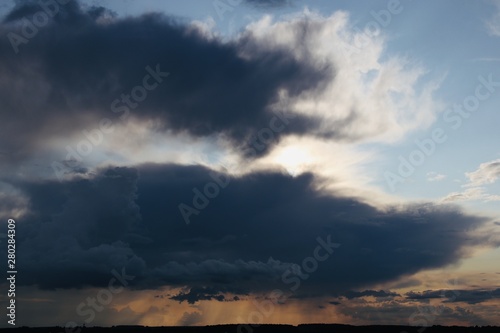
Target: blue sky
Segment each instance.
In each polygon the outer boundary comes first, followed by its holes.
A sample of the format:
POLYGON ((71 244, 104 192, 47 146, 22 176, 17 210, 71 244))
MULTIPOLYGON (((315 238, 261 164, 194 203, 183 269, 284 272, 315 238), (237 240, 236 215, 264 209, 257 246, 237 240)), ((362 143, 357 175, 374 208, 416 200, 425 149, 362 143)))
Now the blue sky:
POLYGON ((28 38, 25 25, 44 12, 38 1, 4 1, 0 7, 0 101, 5 108, 0 112, 0 218, 19 220, 19 268, 28 272, 19 282, 23 310, 34 315, 23 324, 36 326, 59 325, 72 321, 93 324, 189 325, 249 321, 258 303, 278 287, 286 298, 274 303, 272 316, 260 313, 262 323, 293 323, 330 321, 359 324, 410 323, 422 303, 441 310, 431 324, 498 324, 499 299, 498 264, 500 257, 500 158, 498 127, 500 120, 500 2, 495 0, 461 1, 234 0, 142 1, 83 0, 63 5, 28 38), (107 291, 108 281, 124 268, 135 277, 102 310, 91 312, 82 299, 107 291), (336 247, 322 247, 330 256, 322 262, 316 249, 330 236, 336 247), (452 300, 433 297, 446 289, 458 295, 452 300), (299 281, 300 288, 288 288, 292 281, 299 281), (300 269, 312 275, 303 280, 300 269))

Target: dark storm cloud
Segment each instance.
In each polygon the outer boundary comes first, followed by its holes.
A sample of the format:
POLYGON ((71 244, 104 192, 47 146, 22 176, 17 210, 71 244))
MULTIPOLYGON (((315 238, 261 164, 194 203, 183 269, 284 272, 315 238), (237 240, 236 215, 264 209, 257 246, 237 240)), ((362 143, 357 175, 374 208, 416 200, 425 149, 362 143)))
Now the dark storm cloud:
POLYGON ((176 300, 180 302, 186 301, 190 304, 193 304, 200 300, 211 300, 213 299, 221 302, 225 300, 225 295, 220 294, 220 290, 216 290, 210 287, 204 287, 200 288, 191 288, 188 293, 182 292, 177 295, 170 297, 170 299, 176 300))
POLYGON ((30 213, 25 217, 27 222, 18 224, 19 241, 25 240, 29 245, 26 251, 19 250, 18 255, 19 261, 25 260, 27 272, 24 276, 24 284, 37 284, 44 289, 81 287, 88 285, 99 285, 109 281, 112 268, 119 270, 124 266, 127 272, 134 274, 145 268, 144 260, 137 256, 131 246, 139 247, 148 243, 149 239, 141 235, 142 226, 139 207, 135 204, 137 171, 131 169, 106 170, 92 180, 78 180, 70 183, 56 184, 51 182, 23 184, 21 189, 30 195, 30 213))
POLYGON ((3 22, 8 22, 21 19, 27 15, 32 15, 36 13, 36 12, 40 10, 40 6, 34 1, 15 1, 15 7, 3 18, 3 22))
POLYGON ((179 203, 192 204, 194 189, 203 189, 206 184, 213 181, 210 170, 202 167, 171 165, 143 165, 136 168, 113 168, 99 171, 93 178, 39 182, 19 181, 14 183, 30 200, 29 212, 18 225, 19 269, 24 271, 19 284, 37 284, 42 288, 63 288, 108 285, 111 270, 125 268, 127 273, 136 277, 129 284, 135 288, 155 288, 162 285, 181 286, 189 289, 178 300, 193 300, 197 298, 230 293, 241 295, 253 292, 265 292, 276 289, 294 293, 296 297, 345 294, 349 297, 392 295, 382 291, 347 292, 423 270, 442 267, 458 261, 464 255, 464 247, 488 243, 486 239, 475 237, 474 232, 485 220, 462 212, 450 206, 412 205, 399 209, 380 210, 354 199, 337 197, 317 192, 312 188, 313 176, 308 173, 295 178, 276 172, 261 172, 233 179, 187 226, 179 211, 179 203), (318 263, 317 270, 307 272, 304 265, 315 257, 315 251, 328 258, 318 263), (328 253, 320 243, 340 243, 328 253), (197 292, 208 287, 213 288, 210 295, 197 292), (291 264, 302 266, 299 270, 291 264))
POLYGON ((349 291, 345 293, 340 295, 350 300, 356 298, 364 297, 368 296, 379 297, 391 297, 400 296, 400 295, 394 292, 387 292, 383 290, 375 291, 377 290, 366 290, 361 292, 357 291, 349 291))
POLYGON ((483 302, 494 299, 500 299, 500 288, 492 290, 479 289, 469 290, 431 290, 420 292, 410 292, 406 294, 406 298, 414 300, 426 300, 431 299, 446 298, 445 302, 465 302, 469 304, 475 304, 483 302))
MULTIPOLYGON (((34 15, 42 10, 39 4, 31 2, 16 6, 0 26, 0 91, 1 111, 0 151, 10 153, 9 160, 28 156, 49 138, 55 136, 63 137, 82 130, 95 128, 103 117, 117 121, 126 113, 139 120, 155 120, 160 131, 186 132, 194 136, 206 136, 216 133, 226 136, 236 147, 245 146, 252 135, 262 128, 267 127, 272 116, 270 106, 277 102, 278 91, 285 90, 293 97, 320 87, 333 75, 333 68, 311 64, 306 57, 299 62, 286 50, 260 47, 249 34, 233 42, 223 42, 216 38, 208 38, 192 26, 178 19, 157 14, 117 19, 107 10, 101 7, 84 8, 72 1, 65 5, 60 5, 57 13, 33 35, 21 42, 13 38, 14 34, 23 38, 26 22, 33 22, 34 15), (134 87, 143 84, 145 75, 150 75, 149 86, 156 84, 152 72, 169 73, 169 77, 160 77, 158 86, 147 93, 147 98, 139 103, 127 102, 121 94, 130 94, 134 87), (243 49, 247 53, 245 57, 240 56, 243 49), (12 44, 19 50, 15 53, 12 44)), ((290 133, 304 133, 318 125, 318 120, 298 116, 279 135, 290 133)))

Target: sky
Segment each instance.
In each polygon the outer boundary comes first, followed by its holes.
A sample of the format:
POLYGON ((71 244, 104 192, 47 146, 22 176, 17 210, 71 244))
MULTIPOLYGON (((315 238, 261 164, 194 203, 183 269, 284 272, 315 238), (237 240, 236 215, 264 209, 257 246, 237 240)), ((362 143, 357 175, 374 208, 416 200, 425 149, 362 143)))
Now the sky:
MULTIPOLYGON (((495 0, 385 1, 215 0, 159 1, 75 0, 3 1, 0 7, 0 243, 6 259, 8 242, 15 238, 15 296, 8 296, 10 282, 3 282, 0 299, 5 306, 15 298, 17 326, 72 326, 244 324, 238 330, 248 332, 258 323, 317 323, 431 325, 499 325, 500 299, 500 156, 498 131, 500 96, 500 2, 495 0), (15 220, 15 237, 9 231, 9 219, 15 220)), ((13 325, 4 319, 0 327, 13 325)))

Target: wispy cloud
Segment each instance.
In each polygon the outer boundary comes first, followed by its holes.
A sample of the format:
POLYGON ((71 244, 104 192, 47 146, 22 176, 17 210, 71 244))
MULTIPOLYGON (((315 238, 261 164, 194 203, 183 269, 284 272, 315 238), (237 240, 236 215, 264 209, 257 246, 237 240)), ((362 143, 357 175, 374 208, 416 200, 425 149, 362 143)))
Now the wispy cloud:
POLYGON ((426 174, 427 178, 427 181, 433 182, 438 181, 444 180, 447 176, 443 174, 440 174, 436 172, 430 172, 426 174))
POLYGON ((443 202, 471 201, 482 201, 486 202, 493 201, 500 201, 500 195, 494 195, 487 193, 486 189, 482 187, 472 187, 474 188, 469 188, 463 191, 452 192, 442 199, 443 202))
POLYGON ((472 172, 466 173, 466 176, 470 182, 464 185, 466 187, 475 187, 487 184, 491 184, 496 182, 500 176, 500 158, 495 160, 491 161, 480 164, 479 168, 472 172))
POLYGON ((490 194, 485 187, 485 185, 489 185, 495 183, 500 177, 500 159, 494 160, 480 164, 478 168, 474 171, 465 173, 468 182, 462 186, 465 190, 451 193, 441 200, 445 202, 462 201, 500 201, 500 195, 490 194))

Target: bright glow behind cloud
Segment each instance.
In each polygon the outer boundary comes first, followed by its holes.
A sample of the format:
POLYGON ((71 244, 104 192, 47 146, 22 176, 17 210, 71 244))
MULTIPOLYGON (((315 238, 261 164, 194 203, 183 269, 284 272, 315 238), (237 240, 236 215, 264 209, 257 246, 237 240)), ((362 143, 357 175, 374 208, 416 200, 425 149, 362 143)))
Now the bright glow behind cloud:
MULTIPOLYGON (((323 135, 339 139, 382 142, 395 142, 414 130, 426 128, 432 124, 441 105, 434 100, 432 95, 443 78, 425 78, 426 71, 420 66, 402 57, 394 56, 385 59, 386 38, 380 33, 372 36, 369 32, 355 32, 350 25, 349 16, 344 12, 337 12, 327 17, 306 10, 291 20, 274 22, 269 15, 248 26, 245 33, 255 38, 259 46, 270 49, 281 48, 294 55, 296 59, 305 60, 332 71, 335 75, 333 80, 327 83, 325 89, 304 94, 289 101, 290 109, 295 113, 320 117, 322 125, 318 132, 323 135)), ((242 55, 251 57, 249 50, 242 55)))

